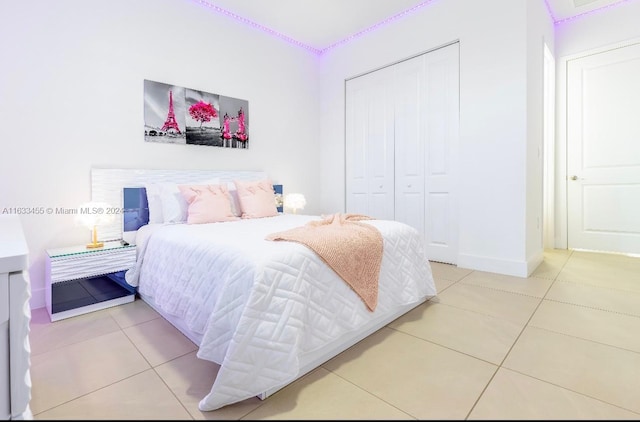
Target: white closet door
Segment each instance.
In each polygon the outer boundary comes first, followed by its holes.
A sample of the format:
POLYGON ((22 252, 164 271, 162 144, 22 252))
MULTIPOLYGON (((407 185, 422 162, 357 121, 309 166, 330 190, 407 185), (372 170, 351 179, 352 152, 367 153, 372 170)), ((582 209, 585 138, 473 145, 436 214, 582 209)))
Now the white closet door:
POLYGON ((456 193, 456 163, 458 154, 459 132, 459 44, 456 43, 429 53, 425 55, 426 99, 423 116, 426 127, 425 162, 425 237, 427 245, 427 256, 433 261, 456 264, 458 252, 458 209, 456 193))
POLYGON ((346 151, 346 212, 364 214, 380 219, 394 220, 394 193, 393 88, 393 71, 389 67, 348 81, 346 85, 346 151))
POLYGON ((346 211, 367 214, 379 219, 394 219, 413 226, 424 236, 427 246, 427 255, 430 260, 456 264, 458 251, 458 217, 455 190, 455 159, 458 153, 459 97, 459 73, 458 44, 456 43, 351 80, 346 82, 346 211))
POLYGON ((393 66, 395 79, 394 89, 395 109, 394 123, 395 159, 395 219, 416 228, 420 234, 425 234, 425 165, 426 123, 424 117, 427 113, 425 107, 426 102, 425 93, 425 54, 397 64, 393 66))

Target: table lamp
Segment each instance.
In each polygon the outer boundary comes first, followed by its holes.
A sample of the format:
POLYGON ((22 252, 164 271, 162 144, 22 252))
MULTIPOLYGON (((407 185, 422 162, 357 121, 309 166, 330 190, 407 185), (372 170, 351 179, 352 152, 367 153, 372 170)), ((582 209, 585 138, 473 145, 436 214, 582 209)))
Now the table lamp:
POLYGON ((303 194, 297 193, 292 193, 285 196, 284 202, 284 206, 293 210, 293 213, 296 214, 298 209, 303 209, 306 204, 306 200, 303 194))
POLYGON ((108 212, 111 208, 109 204, 102 202, 90 202, 82 204, 78 208, 76 218, 77 222, 92 230, 92 242, 86 245, 87 248, 99 248, 104 246, 104 242, 98 242, 97 230, 97 226, 110 223, 114 218, 114 214, 108 214, 108 212))

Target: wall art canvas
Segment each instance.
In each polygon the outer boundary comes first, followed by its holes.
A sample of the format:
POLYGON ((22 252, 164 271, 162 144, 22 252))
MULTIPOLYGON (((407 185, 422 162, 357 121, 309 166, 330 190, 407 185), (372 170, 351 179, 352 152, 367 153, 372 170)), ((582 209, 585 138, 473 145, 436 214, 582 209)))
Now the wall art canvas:
POLYGON ((189 89, 185 89, 185 101, 187 110, 186 121, 186 143, 196 145, 223 146, 220 135, 219 104, 219 95, 189 89))
POLYGON ((144 131, 145 141, 153 142, 186 144, 186 124, 185 117, 186 113, 185 102, 185 88, 158 82, 144 80, 144 114, 145 126, 144 131))
POLYGON ((145 80, 145 102, 145 141, 156 142, 214 146, 228 148, 249 148, 249 101, 193 89, 180 87, 153 81, 145 80))

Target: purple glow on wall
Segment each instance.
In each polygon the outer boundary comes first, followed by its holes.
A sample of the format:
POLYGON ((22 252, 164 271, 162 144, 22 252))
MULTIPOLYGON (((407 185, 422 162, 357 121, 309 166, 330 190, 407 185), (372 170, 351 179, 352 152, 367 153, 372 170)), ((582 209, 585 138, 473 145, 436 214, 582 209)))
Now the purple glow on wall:
POLYGON ((596 9, 590 10, 577 15, 561 19, 557 19, 554 15, 549 3, 548 0, 544 0, 549 14, 553 21, 555 25, 559 25, 563 23, 569 22, 582 17, 616 7, 620 5, 628 2, 633 0, 621 0, 611 4, 600 7, 596 9))

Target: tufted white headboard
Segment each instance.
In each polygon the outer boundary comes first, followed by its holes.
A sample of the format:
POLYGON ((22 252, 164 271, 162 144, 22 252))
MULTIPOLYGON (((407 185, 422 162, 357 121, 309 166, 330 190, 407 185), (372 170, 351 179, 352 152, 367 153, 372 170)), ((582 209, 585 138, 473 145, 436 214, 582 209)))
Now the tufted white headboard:
MULTIPOLYGON (((221 183, 237 180, 258 180, 267 178, 267 173, 260 171, 207 170, 171 170, 149 169, 125 169, 91 168, 91 187, 92 201, 105 202, 115 208, 123 208, 123 187, 142 187, 148 183, 174 182, 180 184, 190 184, 204 182, 216 178, 220 179, 221 183)), ((123 218, 115 218, 113 222, 100 228, 98 232, 101 241, 122 239, 123 229, 123 218)))

